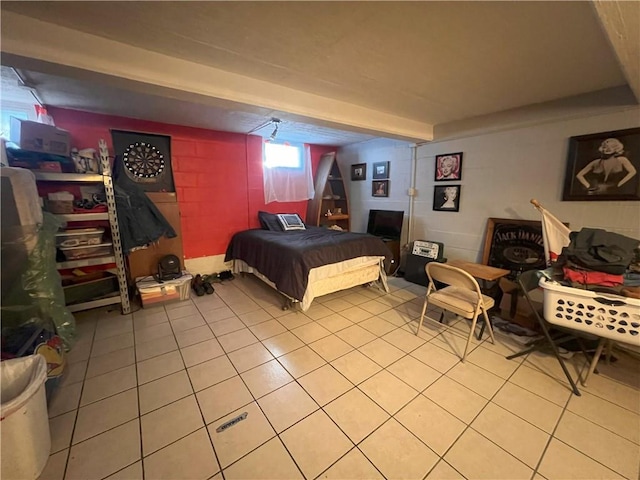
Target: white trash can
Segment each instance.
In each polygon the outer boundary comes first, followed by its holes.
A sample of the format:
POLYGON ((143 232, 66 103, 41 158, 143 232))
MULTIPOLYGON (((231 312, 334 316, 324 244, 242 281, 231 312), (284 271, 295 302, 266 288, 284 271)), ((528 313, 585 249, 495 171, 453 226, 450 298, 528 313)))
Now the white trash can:
POLYGON ((1 451, 1 472, 0 477, 4 480, 36 480, 46 465, 50 452, 51 444, 45 388, 47 376, 47 364, 43 355, 32 355, 25 357, 2 361, 0 365, 0 429, 1 451))

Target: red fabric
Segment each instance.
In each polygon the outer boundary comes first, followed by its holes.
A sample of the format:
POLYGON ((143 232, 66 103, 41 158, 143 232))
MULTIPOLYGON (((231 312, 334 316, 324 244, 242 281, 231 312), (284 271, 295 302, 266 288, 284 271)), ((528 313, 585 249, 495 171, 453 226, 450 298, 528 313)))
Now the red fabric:
POLYGON ((623 284, 623 275, 613 275, 602 272, 581 270, 575 270, 565 266, 563 268, 565 279, 574 282, 585 284, 607 286, 611 287, 618 286, 623 284))

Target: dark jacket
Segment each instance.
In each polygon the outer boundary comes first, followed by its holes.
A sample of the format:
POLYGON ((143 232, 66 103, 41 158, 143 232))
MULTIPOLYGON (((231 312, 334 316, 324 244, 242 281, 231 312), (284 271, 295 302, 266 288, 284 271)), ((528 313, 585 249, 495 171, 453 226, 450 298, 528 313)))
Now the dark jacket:
POLYGON ((122 247, 125 254, 129 254, 134 248, 146 246, 157 241, 163 236, 172 238, 177 236, 174 230, 155 205, 139 187, 126 189, 115 185, 114 187, 122 247))
POLYGON ((640 241, 629 237, 599 229, 584 228, 578 232, 570 232, 570 245, 563 249, 562 255, 566 260, 584 268, 616 275, 622 275, 629 265, 634 257, 634 250, 640 245, 640 241))
POLYGON ((134 248, 147 246, 157 241, 163 236, 173 238, 177 236, 175 231, 156 206, 149 198, 139 185, 128 179, 119 165, 123 162, 116 162, 114 174, 114 185, 117 213, 123 252, 128 255, 134 248))

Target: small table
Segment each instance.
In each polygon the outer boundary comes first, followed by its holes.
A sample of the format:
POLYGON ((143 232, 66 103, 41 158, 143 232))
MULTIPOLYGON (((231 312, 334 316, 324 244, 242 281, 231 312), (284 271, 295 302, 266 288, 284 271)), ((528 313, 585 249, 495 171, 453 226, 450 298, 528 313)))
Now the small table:
POLYGON ((509 270, 499 268, 481 264, 459 260, 449 260, 446 264, 462 269, 474 277, 480 279, 484 282, 489 281, 495 281, 509 274, 509 270))

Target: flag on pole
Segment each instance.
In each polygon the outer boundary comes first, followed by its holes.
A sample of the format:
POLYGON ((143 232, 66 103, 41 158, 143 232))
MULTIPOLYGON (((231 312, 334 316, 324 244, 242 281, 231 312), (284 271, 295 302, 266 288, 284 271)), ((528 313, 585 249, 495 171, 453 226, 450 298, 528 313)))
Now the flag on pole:
POLYGON ((570 236, 571 230, 559 220, 545 209, 535 200, 530 201, 540 212, 542 216, 542 229, 545 253, 545 258, 547 266, 556 261, 562 250, 566 246, 570 245, 570 236))

